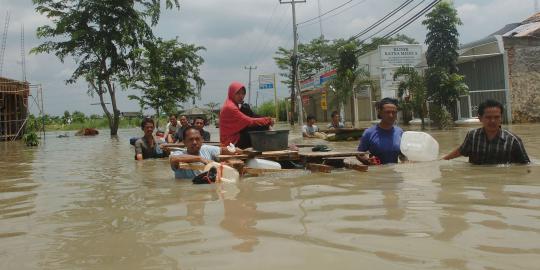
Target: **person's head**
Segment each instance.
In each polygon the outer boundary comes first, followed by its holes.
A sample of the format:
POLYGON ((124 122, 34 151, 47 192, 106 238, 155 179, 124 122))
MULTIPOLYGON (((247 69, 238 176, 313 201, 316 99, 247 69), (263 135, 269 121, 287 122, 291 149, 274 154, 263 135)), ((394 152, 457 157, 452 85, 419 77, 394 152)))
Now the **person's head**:
POLYGON ((151 118, 147 117, 143 119, 141 123, 141 128, 146 136, 151 135, 153 134, 154 128, 155 127, 154 120, 151 118))
POLYGON ((337 111, 333 111, 331 114, 331 118, 333 123, 338 123, 340 119, 339 120, 340 116, 339 113, 337 111))
POLYGON ((177 123, 176 115, 172 114, 169 117, 169 121, 171 125, 176 126, 178 122, 177 123))
POLYGON ((198 154, 203 142, 203 138, 200 130, 194 127, 189 127, 185 129, 184 129, 182 133, 183 137, 183 142, 189 154, 198 154))
POLYGON ((234 82, 230 84, 228 92, 228 98, 234 102, 236 104, 243 104, 246 93, 246 89, 244 85, 242 83, 238 82, 234 82))
POLYGON ((194 120, 194 124, 193 126, 198 129, 203 129, 205 125, 205 119, 202 117, 196 117, 194 120))
POLYGON ((179 120, 182 127, 186 127, 190 125, 189 124, 187 117, 185 115, 181 115, 183 116, 180 116, 179 120))
POLYGON ((310 115, 308 115, 306 121, 307 119, 307 124, 311 126, 312 125, 316 122, 316 120, 314 116, 310 115))
POLYGON ((164 136, 164 132, 159 130, 157 131, 156 132, 156 136, 161 137, 162 137, 164 136))
POLYGON ((398 107, 398 103, 397 99, 391 98, 383 98, 378 102, 376 103, 377 115, 380 120, 381 118, 381 123, 388 124, 394 124, 397 118, 398 107))
POLYGON ((504 110, 503 105, 499 102, 494 100, 488 99, 480 104, 478 108, 478 115, 479 119, 483 126, 486 131, 498 131, 502 122, 502 118, 504 110))

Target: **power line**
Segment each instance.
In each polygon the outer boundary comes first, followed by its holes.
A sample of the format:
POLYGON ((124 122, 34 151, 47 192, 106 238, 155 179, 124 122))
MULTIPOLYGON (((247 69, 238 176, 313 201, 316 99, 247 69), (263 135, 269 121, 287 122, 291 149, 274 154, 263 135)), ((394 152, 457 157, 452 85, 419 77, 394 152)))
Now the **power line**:
MULTIPOLYGON (((263 33, 266 33, 270 24, 271 23, 278 6, 281 4, 277 3, 276 3, 269 19, 263 31, 263 33)), ((262 39, 259 39, 256 46, 254 48, 251 52, 248 58, 249 62, 252 62, 253 58, 252 58, 257 51, 260 46, 261 42, 262 39)))
POLYGON ((404 2, 399 6, 381 18, 364 30, 350 38, 351 41, 358 38, 363 35, 367 33, 373 29, 377 27, 393 16, 407 6, 413 2, 415 0, 407 0, 404 2))
POLYGON ((417 4, 413 7, 404 13, 404 14, 388 24, 387 26, 374 33, 368 37, 362 40, 361 43, 370 39, 379 33, 387 29, 387 28, 395 23, 414 10, 419 6, 427 0, 423 0, 417 4))
POLYGON ((355 0, 350 0, 346 2, 320 15, 309 19, 299 23, 296 25, 300 25, 320 18, 325 15, 334 11, 350 3, 355 0))
POLYGON ((442 0, 435 0, 432 2, 427 6, 415 15, 400 26, 392 31, 386 34, 383 38, 386 38, 391 36, 397 33, 403 29, 408 26, 426 13, 439 3, 442 0))
MULTIPOLYGON (((352 8, 357 6, 367 1, 368 0, 365 0, 361 1, 352 5, 347 9, 342 10, 339 12, 323 18, 321 18, 321 21, 325 21, 329 19, 339 15, 343 13, 351 10, 352 8)), ((299 27, 306 27, 314 25, 318 23, 319 22, 313 22, 311 23, 306 24, 302 25, 297 26, 299 27)))

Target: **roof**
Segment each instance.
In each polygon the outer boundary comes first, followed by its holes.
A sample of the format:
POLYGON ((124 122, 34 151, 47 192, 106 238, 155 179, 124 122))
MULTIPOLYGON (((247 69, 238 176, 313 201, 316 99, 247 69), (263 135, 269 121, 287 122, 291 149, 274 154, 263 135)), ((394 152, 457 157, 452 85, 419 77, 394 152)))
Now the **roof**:
POLYGON ((185 111, 184 111, 183 115, 189 116, 190 115, 206 115, 210 113, 201 108, 196 107, 192 107, 194 108, 189 109, 185 111))
POLYGON ((511 23, 506 25, 500 29, 481 39, 465 44, 461 45, 460 48, 463 51, 467 51, 467 49, 481 46, 487 44, 497 42, 495 35, 496 36, 500 35, 506 37, 519 37, 536 36, 540 35, 540 11, 525 20, 521 22, 515 23, 511 23))

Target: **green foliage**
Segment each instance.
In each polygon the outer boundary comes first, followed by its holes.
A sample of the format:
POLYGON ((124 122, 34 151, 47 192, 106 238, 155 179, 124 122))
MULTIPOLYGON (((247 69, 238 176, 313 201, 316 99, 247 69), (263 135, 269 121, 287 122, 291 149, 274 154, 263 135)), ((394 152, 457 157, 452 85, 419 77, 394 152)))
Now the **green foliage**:
POLYGON ((75 123, 84 123, 86 119, 86 118, 85 114, 79 111, 74 111, 72 115, 72 122, 75 123))
POLYGON ((454 74, 457 70, 456 66, 457 64, 459 44, 457 26, 462 24, 455 9, 448 2, 441 2, 428 14, 422 24, 426 26, 428 31, 425 42, 428 46, 426 57, 427 63, 429 67, 437 67, 442 68, 446 71, 454 74))
POLYGON ((197 96, 201 87, 205 84, 204 80, 200 77, 200 67, 204 61, 197 53, 205 48, 193 45, 183 44, 174 39, 165 41, 160 38, 151 43, 147 43, 145 49, 142 53, 136 75, 131 85, 142 92, 141 96, 129 95, 130 99, 138 100, 141 106, 148 106, 156 110, 157 113, 164 112, 168 114, 177 112, 177 103, 186 101, 190 97, 197 96))
POLYGON ((37 134, 38 126, 40 125, 36 122, 39 121, 32 115, 30 115, 27 120, 25 126, 25 132, 22 138, 26 145, 27 146, 31 146, 31 147, 40 145, 39 144, 39 138, 37 134))
MULTIPOLYGON (((66 83, 74 83, 82 77, 89 85, 88 94, 99 96, 102 108, 109 121, 111 136, 117 133, 120 112, 117 107, 116 98, 117 85, 125 89, 136 67, 139 50, 145 42, 151 41, 154 37, 151 27, 146 21, 150 20, 152 25, 156 25, 159 19, 161 0, 139 0, 127 1, 105 0, 97 1, 75 0, 33 0, 37 12, 52 20, 52 24, 37 27, 37 37, 49 40, 32 49, 32 53, 54 53, 62 62, 68 57, 73 57, 78 65, 66 83), (112 109, 108 108, 104 101, 104 94, 109 94, 112 109)), ((179 7, 178 0, 165 0, 166 8, 179 7)))
POLYGON ((398 87, 398 96, 403 108, 412 110, 415 114, 419 116, 421 120, 421 127, 423 131, 425 128, 424 117, 426 116, 427 108, 426 104, 427 96, 427 90, 425 81, 422 75, 421 76, 415 68, 402 66, 395 71, 393 79, 395 80, 401 77, 401 80, 398 87))
MULTIPOLYGON (((275 117, 275 102, 273 101, 268 101, 259 105, 255 110, 258 115, 270 117, 275 117)), ((280 100, 282 101, 278 101, 278 121, 286 121, 287 118, 286 113, 286 108, 287 104, 285 100, 280 100)))
POLYGON ((469 88, 465 85, 463 76, 457 74, 457 65, 459 44, 457 26, 461 24, 461 21, 457 15, 457 11, 447 2, 440 2, 432 11, 426 15, 426 19, 421 23, 429 29, 425 40, 428 47, 426 54, 427 62, 429 66, 425 74, 426 85, 428 90, 428 97, 434 104, 431 115, 434 121, 438 124, 440 128, 447 128, 451 125, 448 109, 456 104, 460 95, 466 95, 469 88))
MULTIPOLYGON (((338 68, 340 61, 340 51, 349 46, 356 46, 355 57, 350 54, 351 59, 368 52, 377 49, 379 45, 385 45, 395 41, 401 41, 412 44, 417 44, 418 42, 408 36, 400 34, 390 38, 374 38, 368 43, 360 44, 357 40, 352 41, 341 39, 329 40, 318 38, 312 40, 306 44, 299 44, 298 50, 299 62, 299 68, 300 80, 310 77, 319 72, 328 68, 338 68)), ((279 47, 273 58, 281 72, 278 74, 283 78, 282 82, 291 88, 292 78, 292 70, 291 63, 292 49, 287 49, 279 47)))

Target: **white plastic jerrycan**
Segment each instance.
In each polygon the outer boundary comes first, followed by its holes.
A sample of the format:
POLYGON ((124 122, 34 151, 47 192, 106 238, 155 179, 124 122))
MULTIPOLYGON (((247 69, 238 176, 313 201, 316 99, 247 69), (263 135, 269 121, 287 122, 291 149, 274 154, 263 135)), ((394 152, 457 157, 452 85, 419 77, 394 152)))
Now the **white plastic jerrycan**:
POLYGON ((424 132, 410 131, 406 131, 402 135, 400 147, 401 152, 411 161, 432 161, 438 159, 439 151, 439 145, 437 141, 430 135, 424 132))
POLYGON ((262 169, 281 169, 281 165, 277 162, 263 159, 252 158, 254 159, 248 159, 246 165, 251 168, 262 169))

